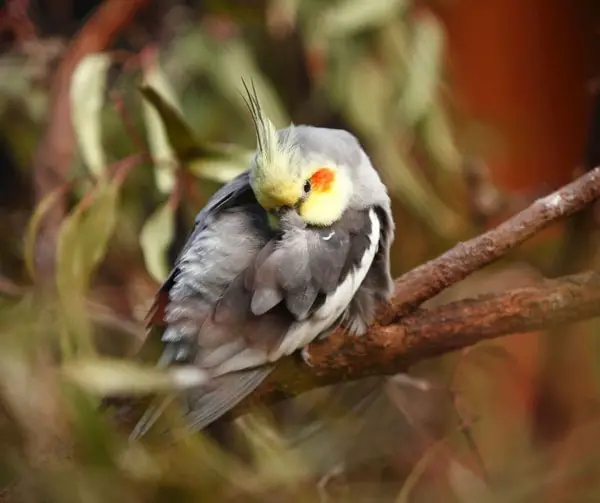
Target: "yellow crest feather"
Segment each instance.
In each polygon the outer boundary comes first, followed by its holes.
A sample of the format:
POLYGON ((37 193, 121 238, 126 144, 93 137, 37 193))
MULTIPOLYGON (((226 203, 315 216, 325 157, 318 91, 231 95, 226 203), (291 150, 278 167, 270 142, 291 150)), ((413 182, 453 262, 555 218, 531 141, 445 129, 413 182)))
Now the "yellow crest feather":
MULTIPOLYGON (((270 193, 265 196, 282 191, 291 192, 290 187, 294 178, 294 172, 292 162, 294 152, 293 135, 291 131, 286 141, 282 141, 274 125, 265 114, 261 105, 253 81, 249 87, 243 79, 242 81, 245 91, 244 100, 250 112, 255 128, 257 147, 257 157, 254 175, 258 192, 270 193)), ((290 199, 291 193, 282 199, 290 199)))

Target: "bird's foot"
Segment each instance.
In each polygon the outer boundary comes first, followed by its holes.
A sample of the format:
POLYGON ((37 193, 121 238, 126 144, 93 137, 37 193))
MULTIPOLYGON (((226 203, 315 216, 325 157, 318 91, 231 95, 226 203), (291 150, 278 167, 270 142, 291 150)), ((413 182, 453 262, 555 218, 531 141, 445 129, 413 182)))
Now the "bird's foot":
POLYGON ((369 325, 368 321, 359 315, 354 315, 345 319, 343 325, 344 335, 352 337, 358 337, 364 335, 368 331, 369 325))
POLYGON ((301 351, 300 353, 303 360, 306 365, 310 367, 314 367, 310 360, 310 354, 308 350, 309 346, 305 346, 301 351))

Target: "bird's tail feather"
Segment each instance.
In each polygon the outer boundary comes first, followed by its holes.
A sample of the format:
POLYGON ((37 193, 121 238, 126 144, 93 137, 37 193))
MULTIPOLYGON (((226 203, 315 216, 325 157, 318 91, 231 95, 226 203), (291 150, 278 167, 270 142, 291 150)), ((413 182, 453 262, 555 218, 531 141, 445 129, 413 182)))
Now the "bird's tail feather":
POLYGON ((166 396, 156 397, 136 425, 130 435, 130 440, 135 441, 147 434, 167 408, 177 397, 181 398, 185 409, 184 416, 187 430, 199 431, 218 419, 230 410, 257 388, 260 384, 273 370, 275 366, 263 366, 217 377, 212 384, 211 389, 202 388, 170 393, 166 396))
POLYGON ((177 396, 177 392, 171 392, 165 397, 158 397, 154 399, 147 409, 144 414, 136 424, 129 437, 130 441, 135 441, 147 434, 152 427, 170 404, 174 401, 177 396))
POLYGON ((191 430, 196 431, 201 430, 230 410, 256 389, 273 370, 275 366, 263 366, 217 377, 218 383, 215 388, 206 393, 188 394, 188 412, 185 418, 191 430))

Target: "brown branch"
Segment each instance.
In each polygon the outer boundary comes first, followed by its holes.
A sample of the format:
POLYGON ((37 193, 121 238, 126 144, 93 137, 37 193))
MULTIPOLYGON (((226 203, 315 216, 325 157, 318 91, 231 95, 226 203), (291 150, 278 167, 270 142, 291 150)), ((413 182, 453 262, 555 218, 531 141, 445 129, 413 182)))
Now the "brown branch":
MULTIPOLYGON (((82 59, 89 54, 104 51, 122 30, 150 0, 107 0, 101 4, 70 45, 54 77, 52 88, 52 102, 49 122, 44 135, 39 144, 33 162, 33 168, 35 176, 35 194, 38 202, 57 187, 64 184, 72 159, 75 146, 75 140, 70 114, 69 98, 70 80, 74 70, 82 59)), ((64 198, 53 206, 46 216, 36 240, 36 250, 35 259, 39 277, 46 281, 53 279, 55 260, 56 237, 63 217, 66 211, 66 203, 64 198)))
POLYGON ((309 355, 310 367, 298 358, 286 358, 263 385, 246 401, 240 404, 233 412, 236 416, 258 400, 262 403, 271 403, 325 385, 376 375, 390 375, 405 371, 412 364, 484 341, 505 335, 543 329, 600 316, 600 272, 588 272, 547 281, 539 286, 516 289, 499 294, 490 294, 454 302, 429 310, 419 310, 402 318, 398 323, 386 326, 374 325, 364 337, 349 337, 338 330, 325 341, 311 344, 309 355))
POLYGON ((584 208, 600 196, 600 168, 598 167, 546 197, 539 199, 527 208, 497 227, 466 242, 460 243, 439 257, 420 266, 405 274, 396 281, 396 292, 391 302, 383 309, 378 319, 385 325, 412 311, 427 300, 476 271, 505 255, 509 250, 522 243, 551 224, 584 208))
POLYGON ((28 15, 29 7, 30 9, 29 0, 7 0, 4 15, 0 21, 0 32, 4 29, 11 31, 14 39, 19 43, 36 38, 36 30, 34 25, 28 15))

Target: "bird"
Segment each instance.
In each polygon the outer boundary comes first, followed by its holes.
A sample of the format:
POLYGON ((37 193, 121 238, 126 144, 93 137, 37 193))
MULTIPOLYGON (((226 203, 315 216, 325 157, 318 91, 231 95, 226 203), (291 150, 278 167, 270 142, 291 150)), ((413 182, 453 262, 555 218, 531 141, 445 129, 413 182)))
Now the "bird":
POLYGON ((304 350, 313 341, 327 336, 340 326, 348 337, 361 337, 373 322, 377 305, 389 299, 393 285, 390 270, 390 249, 394 239, 395 229, 388 192, 377 171, 356 136, 346 130, 294 124, 278 130, 264 112, 254 85, 243 82, 243 96, 254 125, 257 145, 247 169, 217 190, 196 217, 194 226, 157 295, 147 317, 147 326, 155 332, 162 352, 157 365, 166 368, 189 368, 202 375, 194 384, 149 407, 130 435, 135 440, 146 434, 170 400, 178 397, 190 432, 202 430, 222 416, 253 391, 273 371, 279 359, 297 352, 306 357, 304 350))

